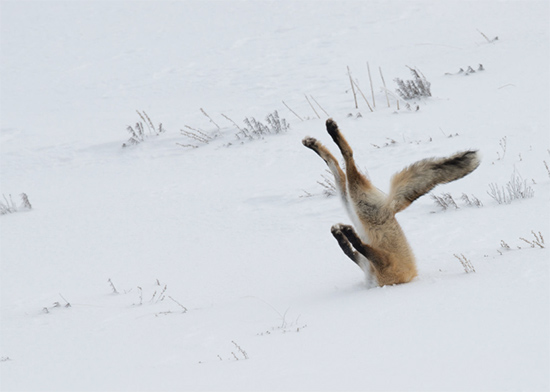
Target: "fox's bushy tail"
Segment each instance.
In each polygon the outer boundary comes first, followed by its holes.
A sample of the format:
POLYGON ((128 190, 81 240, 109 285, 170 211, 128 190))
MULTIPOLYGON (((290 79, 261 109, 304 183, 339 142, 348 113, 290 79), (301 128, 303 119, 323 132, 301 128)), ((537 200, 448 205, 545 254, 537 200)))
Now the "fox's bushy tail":
POLYGON ((454 181, 468 175, 478 167, 480 163, 480 158, 478 152, 474 150, 470 150, 457 153, 447 158, 430 158, 421 160, 411 165, 392 177, 389 198, 390 207, 396 213, 404 209, 417 199, 431 190, 437 185, 454 181))

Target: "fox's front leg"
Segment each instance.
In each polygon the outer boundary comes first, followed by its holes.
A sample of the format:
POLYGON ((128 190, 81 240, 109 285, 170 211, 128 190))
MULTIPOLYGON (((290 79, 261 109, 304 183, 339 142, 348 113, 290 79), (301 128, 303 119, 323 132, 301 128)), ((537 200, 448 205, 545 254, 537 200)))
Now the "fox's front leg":
POLYGON ((354 191, 359 191, 363 192, 373 187, 370 181, 361 174, 357 168, 353 156, 353 151, 347 141, 341 133, 336 122, 330 118, 326 122, 326 127, 327 131, 339 148, 344 158, 345 162, 346 175, 350 194, 353 198, 354 191))
POLYGON ((302 140, 303 145, 308 148, 312 150, 316 153, 325 161, 331 172, 334 176, 335 180, 335 184, 345 204, 347 205, 346 177, 343 171, 340 167, 337 160, 327 148, 316 139, 311 137, 307 137, 302 140))

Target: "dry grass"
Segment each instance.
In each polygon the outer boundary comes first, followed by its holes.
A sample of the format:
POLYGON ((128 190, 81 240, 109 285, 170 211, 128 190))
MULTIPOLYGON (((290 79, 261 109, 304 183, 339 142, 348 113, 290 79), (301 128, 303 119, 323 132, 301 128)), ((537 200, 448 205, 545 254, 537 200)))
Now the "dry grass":
POLYGON ((463 254, 457 255, 458 254, 454 254, 454 255, 459 261, 463 267, 466 273, 474 272, 475 273, 476 272, 474 267, 470 260, 466 258, 463 254))
POLYGON ((413 79, 404 81, 402 79, 396 78, 395 81, 398 86, 397 92, 403 99, 408 100, 416 99, 424 97, 431 97, 431 84, 422 73, 418 70, 407 66, 411 72, 413 79))
POLYGON ((24 193, 20 194, 21 201, 21 205, 19 206, 14 202, 11 195, 5 196, 7 195, 2 195, 3 200, 0 200, 0 215, 11 214, 9 213, 14 213, 22 209, 29 210, 33 209, 27 195, 24 193))
POLYGON ((514 171, 509 182, 504 186, 499 186, 494 183, 489 184, 489 188, 488 195, 500 204, 510 204, 512 201, 520 199, 530 198, 534 196, 534 190, 527 184, 527 180, 523 179, 520 174, 514 171))

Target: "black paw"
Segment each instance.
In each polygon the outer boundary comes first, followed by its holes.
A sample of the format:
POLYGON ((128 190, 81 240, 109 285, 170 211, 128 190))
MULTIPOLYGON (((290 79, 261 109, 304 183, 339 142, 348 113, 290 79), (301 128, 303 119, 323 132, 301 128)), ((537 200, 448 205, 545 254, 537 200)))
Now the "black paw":
POLYGON ((339 129, 337 123, 331 118, 329 118, 326 122, 326 127, 327 131, 332 138, 334 138, 338 136, 339 134, 339 129))
POLYGON ((341 237, 345 234, 345 230, 348 228, 352 230, 353 232, 353 228, 351 226, 338 223, 340 224, 334 224, 331 228, 331 233, 336 237, 341 237))
POLYGON ((331 233, 336 237, 337 235, 341 236, 342 234, 340 227, 342 225, 338 224, 336 224, 331 227, 331 233))
POLYGON ((353 227, 349 225, 338 225, 340 226, 339 228, 342 233, 349 239, 353 239, 357 238, 357 235, 353 227))
POLYGON ((341 246, 349 242, 341 230, 340 225, 336 224, 331 227, 331 232, 333 236, 341 246))

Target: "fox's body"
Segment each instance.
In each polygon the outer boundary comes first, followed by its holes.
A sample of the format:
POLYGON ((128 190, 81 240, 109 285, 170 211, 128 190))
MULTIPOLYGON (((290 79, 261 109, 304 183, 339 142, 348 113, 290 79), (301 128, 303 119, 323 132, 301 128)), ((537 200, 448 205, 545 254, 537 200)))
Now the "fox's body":
POLYGON ((368 274, 373 276, 379 286, 410 282, 417 274, 414 255, 400 226, 395 217, 396 213, 403 210, 418 198, 433 189, 436 185, 453 181, 463 177, 477 168, 479 161, 476 151, 465 151, 446 158, 434 158, 421 160, 406 168, 392 177, 390 193, 386 195, 375 187, 364 175, 359 172, 355 164, 352 150, 333 120, 329 119, 326 123, 327 131, 339 148, 344 158, 345 173, 340 167, 336 159, 327 148, 314 138, 304 138, 303 144, 317 153, 327 164, 335 178, 335 185, 356 228, 357 233, 351 225, 335 224, 331 230, 345 254, 368 274))

